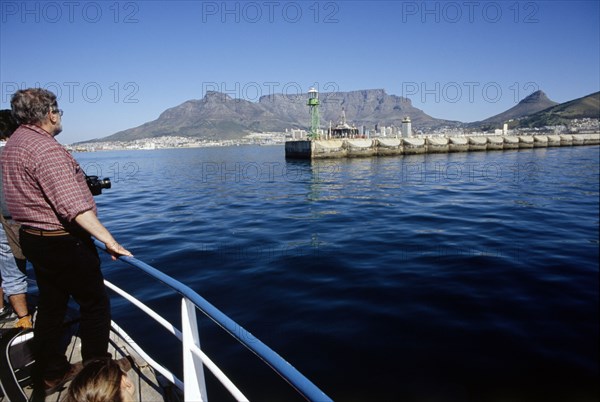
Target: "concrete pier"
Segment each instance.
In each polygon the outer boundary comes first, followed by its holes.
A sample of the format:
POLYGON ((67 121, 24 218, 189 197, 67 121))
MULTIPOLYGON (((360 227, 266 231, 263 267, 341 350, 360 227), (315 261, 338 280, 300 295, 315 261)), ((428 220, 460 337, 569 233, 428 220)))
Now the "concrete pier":
POLYGON ((547 136, 539 135, 541 136, 533 136, 534 142, 534 147, 547 147, 548 145, 548 140, 547 136))
POLYGON ((543 147, 587 145, 600 145, 600 133, 589 134, 533 135, 506 136, 502 135, 494 136, 441 136, 401 138, 351 139, 311 140, 289 141, 285 142, 285 154, 287 158, 308 159, 339 158, 403 155, 433 153, 527 149, 543 147))
POLYGON ((449 137, 449 152, 464 152, 469 150, 469 142, 468 138, 464 137, 449 137))
POLYGON ((558 135, 549 135, 547 136, 548 140, 548 146, 550 147, 555 146, 559 146, 561 145, 560 140, 560 136, 558 135))

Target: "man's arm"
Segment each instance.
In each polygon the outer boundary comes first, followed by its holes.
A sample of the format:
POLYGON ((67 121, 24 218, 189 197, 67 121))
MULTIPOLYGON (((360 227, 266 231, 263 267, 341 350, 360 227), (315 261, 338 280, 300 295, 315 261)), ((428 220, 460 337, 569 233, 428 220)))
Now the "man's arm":
POLYGON ((117 243, 111 234, 102 224, 92 210, 88 210, 76 216, 75 221, 84 229, 97 239, 106 245, 107 251, 111 254, 113 259, 116 259, 118 255, 133 256, 130 252, 117 243))

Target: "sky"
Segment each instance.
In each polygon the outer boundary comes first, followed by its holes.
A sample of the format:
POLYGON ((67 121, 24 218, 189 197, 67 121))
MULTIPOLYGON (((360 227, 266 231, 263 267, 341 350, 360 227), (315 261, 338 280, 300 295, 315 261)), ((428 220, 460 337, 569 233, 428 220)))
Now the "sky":
POLYGON ((220 91, 232 97, 254 101, 274 93, 298 95, 314 87, 322 94, 367 89, 384 89, 388 94, 403 96, 432 117, 467 122, 478 121, 507 110, 536 90, 543 90, 552 101, 563 102, 600 91, 600 1, 318 1, 61 1, 0 1, 0 109, 10 109, 10 96, 20 88, 43 87, 57 94, 60 108, 64 110, 63 131, 56 139, 65 144, 103 137, 157 119, 162 112, 191 99, 201 99, 207 91, 220 91))

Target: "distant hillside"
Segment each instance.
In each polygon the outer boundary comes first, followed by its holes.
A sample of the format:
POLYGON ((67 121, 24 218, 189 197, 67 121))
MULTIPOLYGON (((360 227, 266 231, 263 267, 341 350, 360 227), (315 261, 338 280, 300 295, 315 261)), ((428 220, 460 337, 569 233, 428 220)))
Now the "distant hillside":
POLYGON ((587 96, 563 103, 547 108, 522 119, 518 123, 518 127, 538 127, 560 125, 568 125, 571 119, 589 118, 600 119, 600 91, 587 96))
MULTIPOLYGON (((305 94, 297 95, 288 95, 278 94, 261 97, 257 103, 235 98, 219 92, 207 92, 202 100, 190 100, 165 111, 155 120, 134 128, 125 130, 101 139, 103 141, 126 141, 172 135, 213 139, 227 139, 240 138, 251 132, 284 131, 291 128, 307 129, 310 123, 309 110, 306 104, 307 98, 305 94)), ((461 122, 436 119, 414 107, 409 99, 393 95, 389 95, 382 89, 319 94, 321 103, 320 110, 322 128, 328 127, 330 120, 335 125, 339 120, 342 110, 345 110, 347 121, 359 127, 364 125, 372 129, 376 124, 400 127, 402 119, 406 116, 410 116, 414 127, 425 128, 432 128, 446 125, 458 127, 461 122)))
POLYGON ((535 113, 553 106, 558 105, 558 103, 549 99, 543 91, 538 90, 520 101, 518 104, 502 113, 496 115, 479 122, 473 124, 483 125, 490 124, 501 124, 512 119, 516 119, 531 115, 535 113))

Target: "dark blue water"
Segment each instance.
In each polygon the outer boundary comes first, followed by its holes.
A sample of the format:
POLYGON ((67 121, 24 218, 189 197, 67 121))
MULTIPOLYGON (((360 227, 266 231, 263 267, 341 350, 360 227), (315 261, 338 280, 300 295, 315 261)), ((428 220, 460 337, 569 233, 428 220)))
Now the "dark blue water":
MULTIPOLYGON (((75 154, 87 173, 111 177, 114 187, 97 198, 101 220, 136 257, 181 280, 282 355, 336 401, 596 401, 598 397, 599 269, 599 148, 595 146, 310 162, 285 160, 283 147, 238 147, 75 154)), ((219 339, 222 332, 206 319, 200 322, 202 347, 231 374, 252 401, 294 401, 286 386, 233 341, 219 339)), ((177 322, 181 301, 125 264, 104 262, 106 277, 132 292, 177 322)), ((176 370, 180 360, 177 343, 115 298, 115 315, 133 335, 143 335, 143 346, 157 349, 156 355, 176 370)), ((209 396, 216 400, 231 400, 209 381, 209 396)))

